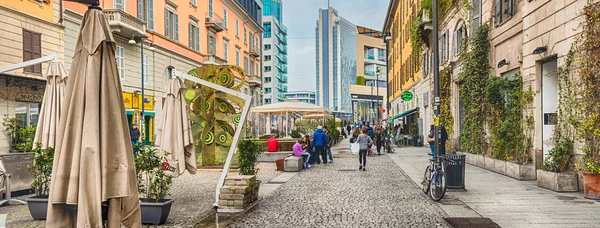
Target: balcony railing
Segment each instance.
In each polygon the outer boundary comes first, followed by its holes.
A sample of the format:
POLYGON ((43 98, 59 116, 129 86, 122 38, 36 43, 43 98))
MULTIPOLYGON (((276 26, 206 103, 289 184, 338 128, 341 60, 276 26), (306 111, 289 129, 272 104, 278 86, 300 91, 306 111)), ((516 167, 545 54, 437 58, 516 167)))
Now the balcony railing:
POLYGON ((287 75, 283 75, 282 73, 281 77, 281 81, 284 83, 287 83, 288 81, 288 76, 287 75))
POLYGON ((287 36, 283 35, 282 36, 281 41, 283 42, 281 43, 287 44, 287 36))
POLYGON ((227 65, 227 61, 226 60, 219 57, 213 52, 210 52, 209 50, 209 54, 205 55, 204 58, 204 64, 224 65, 227 65))
POLYGON ((124 37, 139 36, 146 34, 146 22, 123 11, 118 9, 104 9, 103 11, 108 20, 109 25, 112 32, 119 34, 124 37))
POLYGON ((261 84, 261 78, 257 75, 248 75, 248 82, 250 85, 250 86, 254 87, 262 85, 261 84))
POLYGON ((220 32, 226 29, 226 25, 224 19, 215 13, 214 12, 210 13, 207 12, 205 20, 205 23, 206 27, 215 32, 220 32))
POLYGON ((251 57, 260 57, 260 50, 259 46, 254 45, 254 46, 251 47, 249 53, 251 57))
POLYGON ((283 34, 287 34, 287 26, 286 26, 282 24, 280 24, 281 30, 281 31, 283 34))

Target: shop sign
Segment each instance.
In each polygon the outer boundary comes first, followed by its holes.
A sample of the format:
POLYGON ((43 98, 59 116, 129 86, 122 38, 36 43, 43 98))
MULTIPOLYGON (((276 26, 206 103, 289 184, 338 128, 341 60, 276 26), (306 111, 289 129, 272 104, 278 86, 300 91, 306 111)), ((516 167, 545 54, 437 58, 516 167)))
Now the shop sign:
POLYGON ((401 96, 402 100, 406 101, 410 101, 413 97, 413 93, 409 91, 406 91, 402 93, 401 96))
MULTIPOLYGON (((125 107, 125 108, 130 109, 141 109, 141 105, 140 105, 142 100, 140 94, 135 94, 123 92, 123 99, 125 107)), ((154 97, 152 96, 144 96, 144 109, 147 110, 154 110, 154 97)))
POLYGON ((19 101, 34 102, 41 103, 43 100, 43 94, 28 93, 22 92, 20 92, 15 95, 15 100, 19 101))

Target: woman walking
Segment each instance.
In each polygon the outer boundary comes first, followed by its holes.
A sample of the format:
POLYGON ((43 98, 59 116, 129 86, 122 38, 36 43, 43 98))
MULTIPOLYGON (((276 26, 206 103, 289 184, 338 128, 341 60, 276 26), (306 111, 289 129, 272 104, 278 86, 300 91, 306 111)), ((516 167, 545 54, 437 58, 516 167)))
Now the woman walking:
POLYGON ((357 139, 356 139, 359 144, 360 148, 359 153, 359 164, 360 162, 359 170, 361 169, 366 172, 366 157, 368 150, 373 143, 372 139, 367 135, 368 131, 367 129, 363 129, 363 130, 362 134, 358 135, 357 139))
POLYGON ((377 154, 380 155, 381 155, 381 149, 384 144, 384 140, 385 138, 381 128, 378 128, 376 133, 375 134, 375 143, 377 150, 377 154))

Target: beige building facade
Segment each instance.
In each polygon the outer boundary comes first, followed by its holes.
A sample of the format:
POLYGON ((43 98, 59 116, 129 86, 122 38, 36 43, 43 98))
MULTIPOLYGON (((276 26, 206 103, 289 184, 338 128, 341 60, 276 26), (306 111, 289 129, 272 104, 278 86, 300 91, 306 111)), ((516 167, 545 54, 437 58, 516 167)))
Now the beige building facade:
MULTIPOLYGON (((59 62, 64 59, 63 51, 64 37, 63 25, 61 23, 60 5, 61 1, 56 0, 48 1, 29 1, 1 0, 0 5, 0 50, 0 67, 6 66, 50 55, 56 52, 59 62)), ((0 74, 0 117, 16 118, 20 119, 20 127, 36 127, 46 82, 43 75, 48 63, 43 63, 34 66, 18 69, 0 74)), ((0 154, 8 153, 11 149, 11 139, 3 126, 0 130, 0 154)))

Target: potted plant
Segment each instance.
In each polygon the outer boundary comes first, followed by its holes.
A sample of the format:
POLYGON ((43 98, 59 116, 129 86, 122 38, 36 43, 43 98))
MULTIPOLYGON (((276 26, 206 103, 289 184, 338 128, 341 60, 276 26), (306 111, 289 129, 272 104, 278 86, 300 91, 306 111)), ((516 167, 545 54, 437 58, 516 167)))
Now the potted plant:
POLYGON ((251 198, 250 202, 245 202, 246 205, 253 202, 258 199, 258 193, 261 181, 256 179, 256 174, 259 169, 255 166, 258 159, 261 155, 263 150, 260 143, 250 140, 243 140, 239 142, 238 149, 239 149, 237 154, 239 162, 239 174, 242 176, 247 176, 243 178, 250 180, 247 185, 251 187, 251 198), (251 180, 256 180, 254 183, 251 180))
POLYGON ((16 147, 18 143, 17 141, 18 139, 18 131, 20 127, 20 120, 17 118, 11 118, 7 115, 4 115, 3 121, 3 125, 10 139, 10 151, 8 152, 17 152, 17 148, 16 147))
POLYGON ((26 198, 27 203, 30 213, 34 220, 44 220, 46 219, 48 204, 48 197, 53 164, 54 148, 50 147, 42 149, 39 142, 34 150, 34 158, 33 165, 28 166, 28 167, 32 174, 33 178, 33 182, 31 186, 35 193, 35 197, 26 198))
POLYGON ((157 149, 147 147, 143 150, 139 147, 137 147, 138 153, 135 157, 135 165, 138 182, 138 191, 140 195, 140 201, 142 221, 143 224, 147 224, 160 225, 165 223, 171 210, 171 206, 174 200, 165 198, 169 193, 172 182, 172 176, 165 173, 170 167, 168 163, 162 162, 164 157, 168 155, 168 153, 164 151, 160 157, 157 153, 157 149))
POLYGON ((413 142, 413 146, 418 146, 418 141, 419 133, 418 124, 416 122, 412 122, 414 123, 411 123, 409 128, 410 134, 412 137, 413 142))

